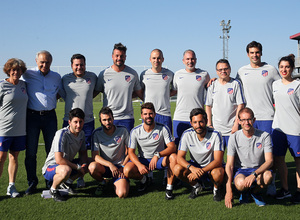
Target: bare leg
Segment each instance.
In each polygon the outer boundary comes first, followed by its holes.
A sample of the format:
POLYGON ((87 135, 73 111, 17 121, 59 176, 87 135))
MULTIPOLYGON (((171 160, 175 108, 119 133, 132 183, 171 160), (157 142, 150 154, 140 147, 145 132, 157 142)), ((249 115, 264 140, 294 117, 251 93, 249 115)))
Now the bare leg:
POLYGON ((143 175, 141 175, 136 165, 132 162, 128 162, 125 166, 123 171, 125 176, 131 179, 132 177, 132 179, 141 180, 143 177, 143 175))
POLYGON ((129 192, 129 182, 125 179, 120 179, 118 180, 114 183, 116 195, 120 198, 124 198, 127 197, 127 196, 129 192))
POLYGON ((4 164, 6 160, 7 156, 7 152, 1 151, 0 152, 0 177, 1 177, 3 170, 4 164))
POLYGON ((56 173, 53 178, 53 181, 52 188, 57 189, 58 185, 60 185, 60 184, 68 179, 70 175, 72 170, 69 166, 65 165, 60 165, 56 167, 56 173))
POLYGON ((10 151, 9 154, 9 161, 8 170, 9 178, 9 182, 15 182, 16 178, 16 176, 18 168, 18 157, 19 151, 10 151))
POLYGON ((100 182, 103 181, 103 177, 102 176, 105 172, 105 167, 100 164, 96 162, 92 162, 92 164, 91 162, 88 168, 91 176, 96 180, 100 182))
POLYGON ((297 187, 297 191, 300 191, 300 159, 299 157, 295 157, 296 169, 296 173, 297 187))

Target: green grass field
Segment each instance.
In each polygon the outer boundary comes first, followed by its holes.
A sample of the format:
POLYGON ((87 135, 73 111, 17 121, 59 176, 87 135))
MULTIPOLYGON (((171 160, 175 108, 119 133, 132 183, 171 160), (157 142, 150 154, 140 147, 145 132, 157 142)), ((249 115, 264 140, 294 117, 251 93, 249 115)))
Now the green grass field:
MULTIPOLYGON (((12 199, 6 196, 6 189, 8 185, 8 178, 7 169, 8 161, 6 161, 2 177, 0 179, 0 219, 284 219, 298 219, 300 215, 300 205, 293 205, 287 200, 280 201, 264 196, 268 205, 259 209, 254 203, 243 205, 238 204, 238 199, 235 199, 235 206, 230 210, 226 208, 223 201, 218 203, 213 201, 211 192, 207 191, 202 192, 201 196, 193 200, 187 198, 190 192, 190 187, 186 185, 175 189, 176 198, 171 201, 165 200, 164 196, 165 190, 162 184, 162 173, 158 172, 154 172, 154 183, 145 194, 138 193, 135 183, 132 179, 129 197, 125 199, 119 199, 115 196, 112 185, 108 186, 107 190, 102 197, 94 197, 93 194, 97 183, 88 175, 85 176, 86 188, 79 190, 79 194, 75 196, 70 196, 66 203, 57 203, 50 199, 45 199, 41 198, 41 193, 45 186, 44 178, 40 172, 45 160, 44 146, 40 145, 37 157, 38 163, 38 177, 40 182, 38 186, 39 193, 25 197, 24 193, 27 187, 26 173, 24 163, 24 158, 25 152, 21 152, 19 158, 19 167, 16 184, 17 188, 23 197, 12 199)), ((289 170, 289 182, 291 191, 295 193, 295 165, 289 152, 286 158, 289 170)), ((57 111, 59 127, 61 128, 64 108, 64 103, 58 103, 57 111)), ((141 123, 140 119, 140 103, 134 103, 136 124, 141 123)), ((102 104, 95 102, 95 116, 97 115, 102 104)), ((100 126, 97 116, 96 118, 96 127, 100 126)), ((174 103, 172 103, 172 110, 174 110, 174 103)), ((279 188, 279 181, 275 183, 279 188)), ((40 143, 44 142, 41 136, 40 143)))

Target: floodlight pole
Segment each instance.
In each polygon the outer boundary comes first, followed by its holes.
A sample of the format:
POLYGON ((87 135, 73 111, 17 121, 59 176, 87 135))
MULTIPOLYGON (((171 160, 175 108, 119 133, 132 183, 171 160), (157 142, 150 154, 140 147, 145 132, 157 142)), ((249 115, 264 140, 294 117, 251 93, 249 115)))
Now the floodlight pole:
POLYGON ((223 39, 223 59, 227 59, 228 61, 228 41, 230 36, 228 35, 231 28, 230 24, 230 20, 229 19, 226 25, 224 20, 222 20, 220 24, 221 27, 222 25, 222 28, 223 36, 220 36, 221 39, 223 39))

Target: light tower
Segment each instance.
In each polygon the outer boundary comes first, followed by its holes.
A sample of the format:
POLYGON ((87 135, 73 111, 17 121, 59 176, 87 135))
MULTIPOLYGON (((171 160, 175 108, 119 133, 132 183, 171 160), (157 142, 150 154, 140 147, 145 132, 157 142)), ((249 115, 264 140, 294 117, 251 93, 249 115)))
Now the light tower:
POLYGON ((223 36, 220 36, 221 39, 223 39, 223 59, 227 59, 228 61, 228 45, 229 35, 228 35, 231 28, 230 24, 230 20, 229 19, 226 25, 224 20, 222 20, 220 24, 221 27, 222 25, 222 28, 223 36))

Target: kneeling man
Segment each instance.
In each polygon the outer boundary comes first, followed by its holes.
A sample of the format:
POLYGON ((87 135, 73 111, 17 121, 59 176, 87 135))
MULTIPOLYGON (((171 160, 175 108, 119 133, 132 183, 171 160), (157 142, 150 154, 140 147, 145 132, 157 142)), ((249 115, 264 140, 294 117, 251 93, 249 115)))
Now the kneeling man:
POLYGON ((156 169, 163 170, 168 166, 166 196, 164 197, 168 200, 173 198, 173 186, 174 176, 172 170, 176 163, 176 148, 173 137, 168 127, 162 124, 154 122, 155 114, 155 110, 152 103, 148 102, 143 104, 141 107, 141 117, 143 121, 142 125, 136 126, 131 132, 128 153, 131 161, 127 163, 124 169, 125 177, 141 180, 139 191, 145 191, 149 181, 148 173, 156 169), (139 158, 135 153, 136 148, 138 148, 139 158))
POLYGON ((227 208, 232 208, 233 199, 232 186, 232 182, 233 180, 237 190, 242 191, 239 201, 242 203, 248 203, 250 195, 258 206, 265 206, 266 204, 258 193, 263 188, 270 184, 272 181, 272 173, 269 169, 273 166, 273 160, 271 140, 269 133, 256 129, 253 126, 255 119, 253 111, 249 108, 244 108, 238 114, 240 126, 241 124, 242 129, 231 135, 229 139, 227 157, 227 161, 225 170, 228 177, 226 187, 225 204, 227 208))
POLYGON ((192 185, 192 191, 188 198, 193 199, 202 191, 202 185, 198 182, 206 179, 211 180, 214 185, 213 193, 214 195, 213 199, 216 201, 221 201, 223 195, 222 194, 221 185, 223 181, 224 174, 224 170, 222 166, 224 151, 221 134, 213 129, 206 127, 207 121, 207 113, 201 108, 195 108, 190 113, 190 123, 192 127, 184 131, 183 135, 180 142, 177 157, 177 163, 174 169, 174 174, 180 179, 192 185), (190 153, 191 160, 187 162, 185 158, 188 150, 190 153))
POLYGON ((100 182, 94 194, 98 196, 102 194, 106 183, 103 177, 109 178, 113 178, 116 193, 119 198, 124 198, 128 195, 129 189, 129 179, 125 178, 123 171, 123 166, 127 163, 128 159, 127 154, 127 148, 128 144, 129 136, 127 129, 123 126, 114 125, 114 121, 113 114, 112 110, 108 107, 103 107, 99 113, 100 122, 102 126, 98 128, 93 132, 92 139, 92 155, 94 162, 90 163, 89 168, 90 173, 93 178, 100 182))
POLYGON ((87 152, 85 142, 85 135, 82 130, 84 123, 84 119, 85 115, 83 111, 79 108, 75 108, 69 112, 69 121, 68 119, 69 126, 68 126, 57 131, 53 140, 50 152, 42 169, 43 174, 46 180, 53 181, 52 185, 50 189, 50 193, 52 197, 55 201, 65 201, 65 197, 61 196, 58 190, 58 188, 68 189, 69 194, 73 194, 74 192, 71 187, 72 182, 79 177, 83 177, 87 171, 86 167, 87 157, 87 152), (79 153, 79 158, 74 160, 77 153, 79 153))

